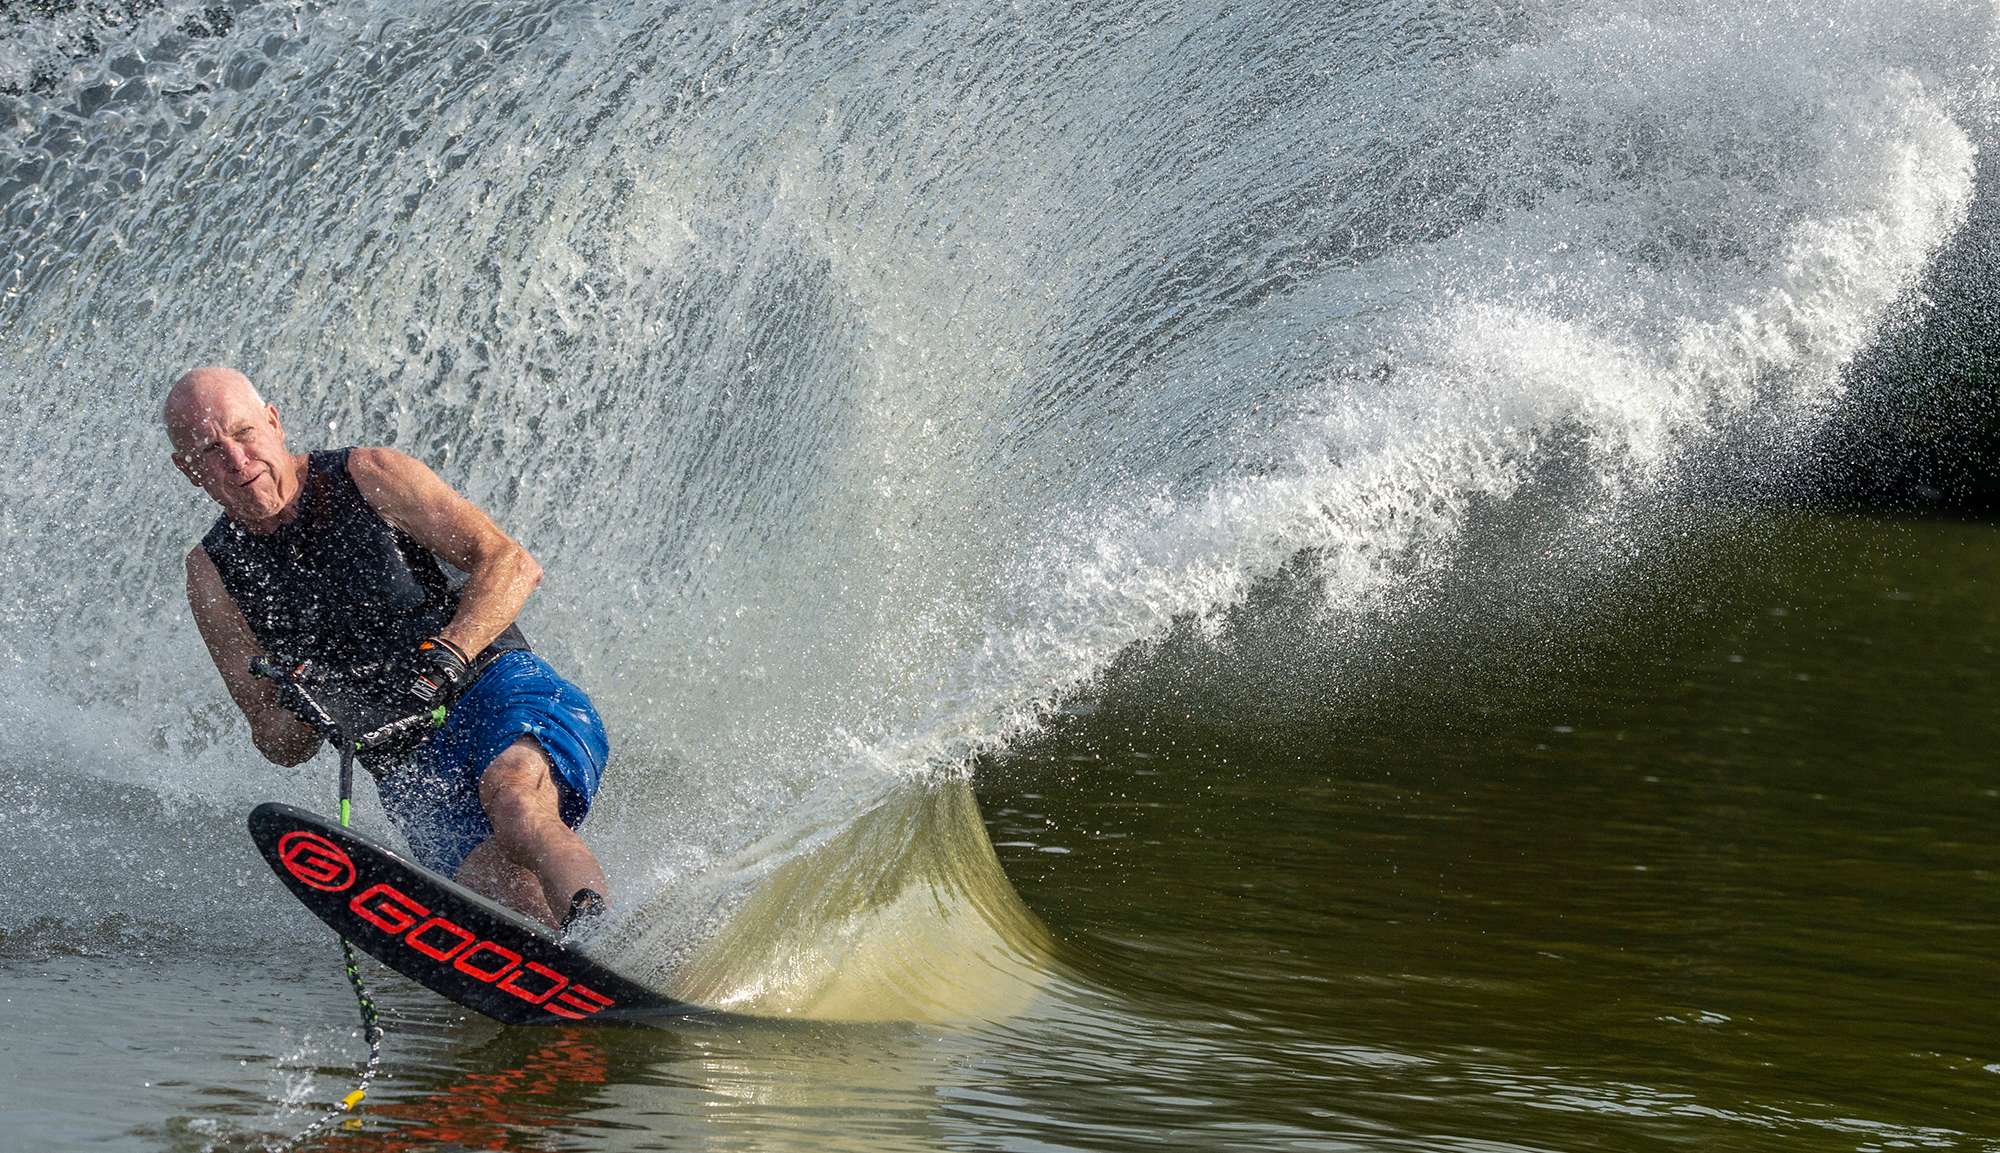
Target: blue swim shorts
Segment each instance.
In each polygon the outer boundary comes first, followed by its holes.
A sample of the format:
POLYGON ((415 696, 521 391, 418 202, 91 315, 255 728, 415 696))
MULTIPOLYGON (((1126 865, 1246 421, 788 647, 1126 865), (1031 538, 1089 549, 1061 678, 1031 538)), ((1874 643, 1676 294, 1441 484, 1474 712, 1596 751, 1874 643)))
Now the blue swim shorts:
POLYGON ((378 792, 387 813, 404 833, 419 862, 450 877, 473 849, 494 833, 479 798, 478 783, 487 766, 520 736, 532 736, 549 758, 558 792, 561 820, 573 829, 584 819, 597 792, 609 749, 603 723, 588 697, 530 651, 509 651, 495 658, 451 708, 445 726, 378 779, 378 792))

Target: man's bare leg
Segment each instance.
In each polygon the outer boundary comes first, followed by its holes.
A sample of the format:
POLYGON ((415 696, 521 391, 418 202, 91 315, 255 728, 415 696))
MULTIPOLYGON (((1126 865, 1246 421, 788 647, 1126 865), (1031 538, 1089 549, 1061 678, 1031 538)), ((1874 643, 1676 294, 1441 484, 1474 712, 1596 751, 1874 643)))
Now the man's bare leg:
POLYGON ((496 833, 471 853, 459 872, 525 898, 539 886, 540 907, 530 908, 527 899, 509 900, 496 891, 491 894, 554 927, 568 910, 572 896, 584 887, 608 897, 608 884, 599 865, 577 834, 560 820, 558 792, 547 756, 536 741, 523 735, 489 763, 480 781, 480 800, 496 833))
POLYGON ((490 838, 476 847, 464 860, 454 877, 458 883, 547 925, 557 926, 557 918, 549 909, 540 881, 535 874, 509 861, 501 850, 497 839, 490 838))

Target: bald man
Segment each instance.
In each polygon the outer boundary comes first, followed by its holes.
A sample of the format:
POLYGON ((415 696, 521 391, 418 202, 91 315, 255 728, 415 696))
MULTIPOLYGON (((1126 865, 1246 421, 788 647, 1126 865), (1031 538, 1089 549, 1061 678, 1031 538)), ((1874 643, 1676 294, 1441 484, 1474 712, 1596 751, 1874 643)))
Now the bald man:
POLYGON ((315 755, 323 736, 284 706, 274 683, 250 675, 250 661, 260 655, 311 661, 332 675, 327 690, 346 726, 358 732, 447 703, 448 720, 413 746, 364 757, 385 807, 423 863, 554 927, 601 910, 608 889, 601 867, 574 830, 590 808, 609 749, 603 726, 589 699, 533 653, 514 621, 542 574, 531 555, 423 464, 393 449, 359 447, 297 455, 288 450, 278 412, 234 369, 204 366, 173 383, 163 409, 176 467, 223 511, 186 560, 187 594, 198 628, 231 697, 249 721, 253 742, 267 760, 290 767, 315 755), (459 585, 447 579, 440 561, 467 575, 459 585))

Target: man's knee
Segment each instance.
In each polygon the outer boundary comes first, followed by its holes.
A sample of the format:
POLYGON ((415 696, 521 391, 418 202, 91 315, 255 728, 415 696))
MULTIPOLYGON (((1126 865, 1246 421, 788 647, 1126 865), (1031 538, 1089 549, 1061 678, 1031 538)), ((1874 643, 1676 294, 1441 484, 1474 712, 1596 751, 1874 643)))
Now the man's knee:
POLYGON ((487 767, 481 777, 479 790, 481 803, 496 832, 503 837, 546 820, 560 821, 558 794, 554 784, 549 761, 539 745, 530 738, 522 737, 504 750, 487 767))

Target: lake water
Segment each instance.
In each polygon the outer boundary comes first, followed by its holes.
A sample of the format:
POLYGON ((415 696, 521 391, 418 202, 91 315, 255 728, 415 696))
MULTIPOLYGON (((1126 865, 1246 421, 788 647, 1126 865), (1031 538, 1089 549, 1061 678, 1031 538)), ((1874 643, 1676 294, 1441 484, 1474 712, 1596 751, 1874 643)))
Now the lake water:
MULTIPOLYGON (((1980 1149, 2000 1147, 2000 1012, 1989 986, 2000 955, 2000 797, 1989 669, 2000 638, 2000 531, 1983 525, 1754 514, 1687 546, 1669 568, 1606 590, 1585 633, 1485 635, 1484 648, 1416 652, 1377 673, 1364 700, 1272 718, 1234 694, 1227 659, 1178 692, 1159 668, 1128 667, 1037 742, 979 766, 975 791, 1005 875, 1051 938, 1031 993, 955 1023, 738 1021, 649 1029, 507 1030, 466 1015, 377 966, 369 970, 389 1014, 388 1075, 331 1149, 1327 1149, 1980 1149)), ((6 938, 7 1148, 247 1149, 296 1129, 348 1086, 360 1048, 332 940, 311 926, 230 949, 6 938)), ((931 784, 892 804, 915 838, 949 836, 957 787, 931 784)), ((1467 636, 1435 615, 1412 633, 1467 636)), ((945 909, 965 899, 942 883, 925 895, 945 909)))

